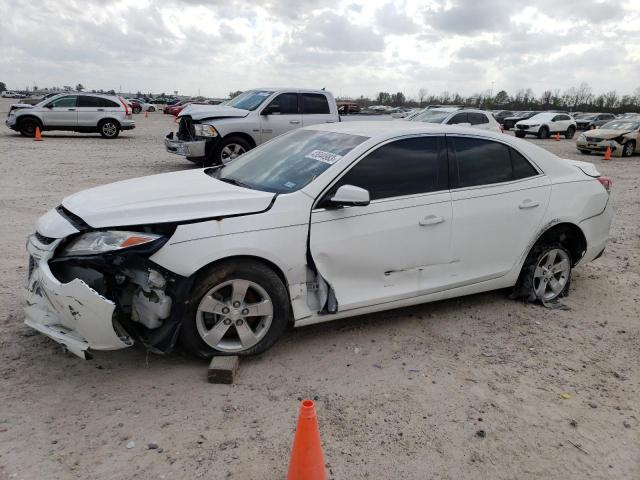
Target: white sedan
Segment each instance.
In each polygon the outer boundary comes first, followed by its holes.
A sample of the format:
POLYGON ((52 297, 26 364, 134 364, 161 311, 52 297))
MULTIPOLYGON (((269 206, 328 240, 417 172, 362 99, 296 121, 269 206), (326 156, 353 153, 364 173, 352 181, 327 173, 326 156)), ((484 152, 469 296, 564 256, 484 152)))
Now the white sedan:
POLYGON ((610 179, 600 176, 592 164, 561 159, 539 147, 510 136, 468 128, 430 125, 418 122, 346 122, 305 127, 276 138, 221 167, 176 172, 118 182, 73 194, 38 220, 36 232, 27 240, 30 260, 26 292, 26 323, 85 359, 91 350, 123 349, 138 339, 153 351, 170 351, 178 340, 195 355, 256 354, 272 346, 288 325, 301 326, 512 286, 521 297, 548 303, 567 293, 573 267, 596 259, 605 249, 613 215, 609 197, 610 179))
POLYGON ((447 107, 429 108, 429 107, 419 112, 408 115, 404 121, 409 121, 448 125, 468 126, 484 130, 488 130, 498 132, 502 132, 501 126, 490 112, 483 110, 454 107, 447 107))

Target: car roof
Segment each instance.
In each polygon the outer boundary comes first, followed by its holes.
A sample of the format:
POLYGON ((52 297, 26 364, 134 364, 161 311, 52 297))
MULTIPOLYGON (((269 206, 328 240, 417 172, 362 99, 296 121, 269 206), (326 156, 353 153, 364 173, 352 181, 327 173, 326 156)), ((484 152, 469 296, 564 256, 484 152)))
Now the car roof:
POLYGON ((325 90, 315 89, 302 88, 298 87, 259 87, 255 88, 252 88, 245 91, 269 91, 273 92, 280 91, 290 91, 294 92, 315 93, 326 94, 331 92, 325 90))
POLYGON ((341 122, 318 124, 302 128, 309 130, 317 130, 363 136, 382 141, 386 139, 405 135, 420 134, 448 134, 461 133, 484 136, 501 139, 508 137, 501 133, 469 127, 462 127, 453 125, 435 124, 422 122, 392 121, 349 121, 347 122, 341 122))

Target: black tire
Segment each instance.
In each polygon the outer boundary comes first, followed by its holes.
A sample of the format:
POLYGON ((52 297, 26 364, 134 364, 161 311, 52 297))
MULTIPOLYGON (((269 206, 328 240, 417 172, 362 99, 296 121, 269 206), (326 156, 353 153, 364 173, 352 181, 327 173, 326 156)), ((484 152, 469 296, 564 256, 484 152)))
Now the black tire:
POLYGON ((148 108, 148 112, 155 112, 156 110, 157 109, 153 106, 151 106, 148 108))
MULTIPOLYGON (((195 356, 206 358, 214 356, 236 355, 245 356, 256 355, 263 352, 272 346, 281 336, 287 327, 289 320, 290 305, 287 290, 279 276, 270 268, 259 262, 243 260, 229 260, 218 264, 198 274, 180 332, 180 340, 183 347, 195 356), (269 295, 273 309, 273 313, 270 326, 264 336, 253 346, 245 350, 231 352, 218 350, 206 343, 198 331, 198 309, 202 300, 207 292, 219 285, 235 279, 241 279, 258 284, 269 295)), ((234 330, 230 330, 226 335, 234 335, 234 330)), ((217 323, 227 319, 219 318, 217 323)))
POLYGON ((120 131, 120 124, 116 120, 110 119, 106 119, 101 121, 98 125, 98 131, 103 138, 112 139, 117 137, 120 131))
POLYGON ((524 138, 526 135, 526 133, 521 131, 516 131, 515 134, 516 137, 520 138, 524 138))
POLYGON ((28 117, 29 118, 22 119, 19 124, 19 131, 21 135, 28 137, 35 137, 36 128, 40 128, 42 132, 42 126, 38 120, 34 118, 28 117))
POLYGON ((579 149, 580 153, 582 154, 589 155, 591 152, 589 150, 579 149))
POLYGON ((574 136, 576 131, 575 127, 571 126, 566 130, 566 131, 564 135, 566 139, 572 139, 574 136))
POLYGON ((566 248, 559 243, 548 243, 544 244, 536 244, 531 250, 524 263, 517 283, 514 292, 514 297, 524 298, 530 301, 540 301, 541 303, 552 302, 563 296, 567 296, 570 288, 572 268, 573 266, 571 254, 566 248), (554 298, 542 299, 536 293, 536 282, 535 275, 536 267, 539 263, 551 250, 560 250, 564 252, 569 260, 569 271, 563 288, 554 298))
POLYGON ((142 108, 138 106, 139 107, 132 107, 132 112, 135 114, 139 114, 141 112, 142 108))
POLYGON ((222 165, 232 160, 226 155, 227 149, 235 148, 238 151, 242 150, 243 153, 253 148, 251 144, 241 137, 234 136, 230 136, 224 138, 217 146, 206 153, 204 165, 207 166, 218 165, 222 165))
POLYGON ((636 145, 635 141, 631 140, 628 141, 623 145, 622 156, 626 157, 630 157, 633 155, 635 151, 636 145))
POLYGON ((509 131, 510 129, 510 127, 505 125, 504 127, 503 125, 503 129, 506 131, 509 131))
POLYGON ((539 139, 544 139, 549 138, 550 132, 548 128, 549 127, 543 126, 541 127, 540 127, 537 135, 539 139))

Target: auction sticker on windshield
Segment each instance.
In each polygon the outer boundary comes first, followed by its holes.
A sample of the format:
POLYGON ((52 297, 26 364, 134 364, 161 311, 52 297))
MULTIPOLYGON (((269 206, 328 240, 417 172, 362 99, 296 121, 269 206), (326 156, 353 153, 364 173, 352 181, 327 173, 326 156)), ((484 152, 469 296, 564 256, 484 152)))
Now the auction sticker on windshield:
POLYGON ((333 164, 339 160, 343 156, 332 153, 320 150, 314 150, 309 153, 304 157, 320 161, 329 164, 333 164))

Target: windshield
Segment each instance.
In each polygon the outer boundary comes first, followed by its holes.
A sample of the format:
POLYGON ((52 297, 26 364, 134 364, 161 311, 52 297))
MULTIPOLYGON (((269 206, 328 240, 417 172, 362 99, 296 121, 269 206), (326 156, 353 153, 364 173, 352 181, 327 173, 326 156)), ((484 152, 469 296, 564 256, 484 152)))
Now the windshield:
POLYGON ((600 127, 602 129, 607 129, 620 130, 631 131, 640 128, 640 121, 629 121, 616 120, 608 122, 600 127))
POLYGON ((212 169, 206 172, 222 181, 253 189, 277 193, 289 193, 299 190, 312 181, 345 155, 369 137, 313 130, 295 130, 290 133, 278 137, 246 153, 219 169, 212 169))
POLYGON ((596 118, 598 116, 595 114, 583 114, 585 115, 581 115, 580 118, 582 120, 592 120, 596 118))
POLYGON ((263 103, 265 99, 273 93, 272 91, 262 91, 254 90, 245 92, 226 102, 225 105, 241 109, 253 111, 263 103))
POLYGON ((408 121, 416 121, 430 123, 443 123, 449 116, 452 112, 448 111, 428 110, 417 115, 412 117, 408 121))

